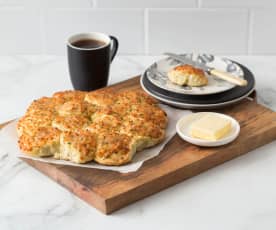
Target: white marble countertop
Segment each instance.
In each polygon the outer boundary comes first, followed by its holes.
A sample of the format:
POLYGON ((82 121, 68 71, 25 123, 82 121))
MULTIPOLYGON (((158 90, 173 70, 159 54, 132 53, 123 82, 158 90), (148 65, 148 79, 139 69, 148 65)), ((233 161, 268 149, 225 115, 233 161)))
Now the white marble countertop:
MULTIPOLYGON (((14 160, 4 152, 0 152, 0 230, 21 229, 25 230, 52 229, 142 229, 186 229, 193 230, 204 229, 243 230, 276 229, 276 186, 275 182, 276 170, 276 141, 208 171, 141 201, 137 202, 110 215, 106 216, 94 209, 48 178, 19 160, 14 160)), ((8 56, 0 58, 0 123, 17 117, 23 114, 26 107, 33 99, 42 96, 49 95, 55 91, 71 88, 65 57, 45 56, 8 56)), ((258 96, 258 101, 276 111, 276 56, 235 56, 231 57, 249 67, 256 76, 258 96)), ((146 67, 160 57, 144 56, 121 56, 116 58, 112 65, 109 84, 111 84, 141 73, 146 67)))

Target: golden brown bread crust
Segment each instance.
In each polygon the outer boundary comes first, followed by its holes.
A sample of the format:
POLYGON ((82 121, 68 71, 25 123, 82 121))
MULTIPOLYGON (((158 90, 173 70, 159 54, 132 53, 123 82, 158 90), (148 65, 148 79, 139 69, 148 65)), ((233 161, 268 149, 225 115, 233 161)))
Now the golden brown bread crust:
POLYGON ((184 72, 188 74, 201 75, 201 76, 205 74, 204 73, 201 69, 199 69, 187 64, 183 65, 177 66, 173 69, 175 70, 184 72))
POLYGON ((114 102, 114 98, 115 94, 114 91, 107 89, 102 89, 100 90, 99 90, 87 93, 85 97, 85 101, 86 101, 91 104, 99 106, 109 106, 113 104, 114 102))
POLYGON ((183 86, 185 85, 190 86, 203 86, 208 84, 208 79, 205 75, 204 71, 201 70, 190 65, 185 64, 185 65, 176 66, 168 72, 168 76, 170 80, 171 81, 176 84, 183 86))
POLYGON ((99 163, 101 164, 108 165, 121 165, 131 161, 132 158, 136 151, 136 145, 133 141, 130 136, 123 134, 122 134, 115 132, 108 132, 104 133, 100 133, 98 136, 98 145, 94 160, 99 163))
POLYGON ((57 159, 69 160, 78 163, 85 163, 93 160, 101 164, 110 165, 120 165, 130 162, 136 152, 161 142, 165 136, 165 129, 167 125, 167 117, 165 112, 159 108, 157 101, 153 99, 143 92, 139 91, 132 91, 116 92, 108 90, 99 90, 92 92, 71 91, 57 92, 51 97, 43 97, 33 102, 29 107, 25 115, 17 122, 17 130, 19 137, 19 147, 25 153, 40 157, 45 156, 53 156, 57 159))
POLYGON ((58 151, 59 151, 58 147, 59 143, 60 131, 57 129, 50 127, 38 127, 32 135, 26 134, 22 134, 19 139, 18 143, 20 148, 23 152, 42 157, 46 156, 50 156, 54 154, 58 151))
POLYGON ((80 91, 66 90, 68 91, 63 91, 54 93, 53 96, 56 99, 60 101, 66 102, 65 101, 77 100, 82 101, 85 97, 87 93, 88 92, 80 91))
POLYGON ((60 151, 53 156, 57 159, 69 160, 75 162, 80 163, 84 163, 90 161, 94 159, 97 145, 97 136, 94 134, 88 131, 84 130, 79 130, 75 131, 66 131, 61 133, 60 144, 60 151))

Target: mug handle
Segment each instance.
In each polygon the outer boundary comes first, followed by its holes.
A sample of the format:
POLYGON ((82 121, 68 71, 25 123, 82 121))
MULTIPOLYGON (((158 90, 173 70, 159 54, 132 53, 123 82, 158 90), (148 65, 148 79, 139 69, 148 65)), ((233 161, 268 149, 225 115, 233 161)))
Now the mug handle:
POLYGON ((111 35, 109 35, 110 38, 112 43, 111 48, 111 62, 112 62, 117 52, 119 45, 119 43, 117 38, 111 35))

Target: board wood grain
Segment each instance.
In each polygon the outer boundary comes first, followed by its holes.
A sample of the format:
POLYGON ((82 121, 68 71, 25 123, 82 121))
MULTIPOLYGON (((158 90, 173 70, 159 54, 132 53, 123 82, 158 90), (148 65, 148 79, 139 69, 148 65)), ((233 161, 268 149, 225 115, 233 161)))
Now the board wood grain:
MULTIPOLYGON (((176 135, 173 137, 158 156, 150 160, 146 161, 138 171, 124 174, 116 172, 68 166, 57 165, 39 162, 27 159, 21 159, 51 178, 85 201, 104 213, 108 214, 140 199, 141 199, 198 174, 215 166, 239 156, 268 143, 276 139, 276 113, 252 100, 245 99, 240 103, 234 106, 214 111, 224 113, 232 116, 240 122, 241 127, 241 131, 238 139, 227 145, 220 147, 207 148, 194 146, 184 141, 176 135)), ((109 87, 117 91, 141 88, 139 87, 139 77, 136 77, 109 87)))

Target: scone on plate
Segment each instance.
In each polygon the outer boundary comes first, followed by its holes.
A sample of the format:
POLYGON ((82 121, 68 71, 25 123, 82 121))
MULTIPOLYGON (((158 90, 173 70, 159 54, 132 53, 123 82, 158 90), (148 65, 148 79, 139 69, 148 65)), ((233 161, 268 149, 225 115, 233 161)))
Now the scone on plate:
POLYGON ((204 86, 208 84, 208 80, 206 76, 205 75, 204 71, 201 70, 190 65, 184 64, 186 65, 180 65, 175 67, 168 72, 168 76, 169 80, 175 84, 183 86, 204 86))

